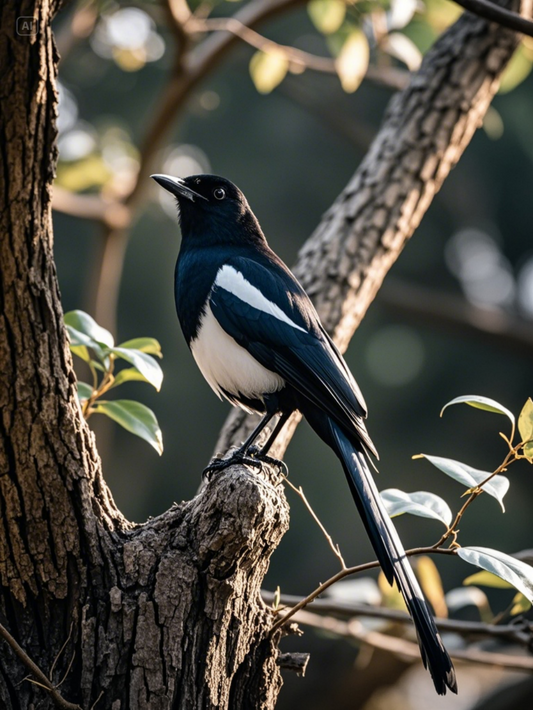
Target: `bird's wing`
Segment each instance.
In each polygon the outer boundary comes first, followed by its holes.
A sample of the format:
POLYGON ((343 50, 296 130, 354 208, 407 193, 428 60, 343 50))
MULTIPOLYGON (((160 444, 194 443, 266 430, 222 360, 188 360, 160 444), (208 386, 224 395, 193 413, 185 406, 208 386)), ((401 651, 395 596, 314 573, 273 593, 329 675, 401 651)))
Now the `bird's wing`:
POLYGON ((218 273, 210 295, 210 306, 217 321, 228 334, 266 368, 278 374, 299 393, 330 414, 341 425, 351 431, 355 430, 370 451, 376 453, 363 422, 367 412, 363 397, 343 358, 321 325, 317 314, 309 299, 292 274, 282 265, 274 262, 266 267, 249 258, 237 257, 228 260, 218 273))

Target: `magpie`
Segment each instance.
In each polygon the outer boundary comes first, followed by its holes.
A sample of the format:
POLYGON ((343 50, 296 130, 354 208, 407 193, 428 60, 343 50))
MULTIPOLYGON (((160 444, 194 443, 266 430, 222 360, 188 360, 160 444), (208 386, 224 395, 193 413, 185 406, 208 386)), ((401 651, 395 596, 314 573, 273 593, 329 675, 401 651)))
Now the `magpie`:
POLYGON ((383 504, 367 463, 368 454, 378 455, 365 426, 367 410, 363 396, 341 354, 326 332, 311 301, 291 271, 269 247, 260 226, 243 193, 230 180, 212 175, 194 175, 184 179, 156 173, 152 178, 177 199, 182 239, 175 274, 175 297, 178 317, 185 339, 202 374, 216 394, 248 412, 264 415, 256 429, 233 455, 208 466, 210 472, 240 461, 257 465, 261 461, 275 461, 268 456, 268 451, 290 414, 298 408, 323 441, 331 447, 340 460, 355 502, 384 573, 390 584, 395 581, 404 598, 414 623, 424 664, 431 674, 437 693, 445 695, 447 688, 457 693, 455 671, 395 528, 383 504), (265 445, 260 449, 253 443, 276 414, 279 418, 265 445))

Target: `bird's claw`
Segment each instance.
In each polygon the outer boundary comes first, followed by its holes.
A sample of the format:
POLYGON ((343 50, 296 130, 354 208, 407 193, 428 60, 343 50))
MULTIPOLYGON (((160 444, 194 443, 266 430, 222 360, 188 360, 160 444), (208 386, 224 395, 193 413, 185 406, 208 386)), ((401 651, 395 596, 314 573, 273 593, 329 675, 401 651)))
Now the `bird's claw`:
POLYGON ((226 458, 216 458, 203 470, 203 478, 209 481, 214 473, 218 473, 231 466, 237 464, 242 464, 261 469, 263 463, 273 466, 279 469, 284 476, 288 476, 288 467, 284 462, 275 458, 262 453, 259 447, 252 445, 246 452, 238 451, 226 458))
POLYGON ((215 458, 203 471, 202 477, 209 481, 214 473, 218 473, 233 465, 240 464, 247 465, 261 469, 262 465, 261 461, 250 456, 236 451, 232 456, 225 458, 215 458))
POLYGON ((248 450, 248 454, 252 456, 257 460, 277 468, 280 470, 281 474, 286 477, 290 474, 287 466, 285 462, 281 460, 262 453, 259 447, 253 444, 248 450))

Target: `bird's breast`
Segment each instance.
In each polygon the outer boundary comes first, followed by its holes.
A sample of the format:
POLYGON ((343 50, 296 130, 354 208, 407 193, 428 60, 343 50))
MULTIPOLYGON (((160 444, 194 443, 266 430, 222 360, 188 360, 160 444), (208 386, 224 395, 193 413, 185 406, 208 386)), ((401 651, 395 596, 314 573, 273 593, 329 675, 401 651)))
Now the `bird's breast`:
POLYGON ((282 389, 286 383, 283 378, 263 366, 244 348, 225 332, 216 319, 208 302, 203 313, 196 337, 190 343, 191 352, 205 379, 219 397, 224 397, 226 392, 237 397, 241 395, 249 399, 262 399, 264 395, 282 389))

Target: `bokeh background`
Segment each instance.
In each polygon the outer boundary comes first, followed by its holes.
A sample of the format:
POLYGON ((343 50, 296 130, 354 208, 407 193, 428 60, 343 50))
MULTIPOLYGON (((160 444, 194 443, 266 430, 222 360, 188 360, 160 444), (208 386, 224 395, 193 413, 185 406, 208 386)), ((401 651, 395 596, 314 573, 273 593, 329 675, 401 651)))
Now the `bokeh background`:
MULTIPOLYGON (((391 288, 373 303, 345 356, 369 403, 369 430, 380 452, 378 487, 434 491, 457 511, 463 489, 425 461, 411 459, 421 452, 454 458, 490 472, 501 462, 507 448, 497 432, 510 430, 506 418, 465 407, 452 407, 439 419, 440 408, 456 395, 477 394, 496 399, 517 414, 533 391, 533 82, 528 52, 522 51, 485 121, 388 277, 391 288), (485 309, 486 323, 508 322, 518 334, 514 339, 454 326, 454 314, 472 306, 485 309), (410 307, 395 307, 395 292, 408 286, 420 303, 430 303, 428 292, 446 307, 447 319, 431 312, 423 321, 410 307)), ((289 265, 295 262, 299 248, 352 175, 378 128, 392 91, 365 80, 354 94, 345 92, 336 76, 309 72, 289 76, 268 96, 257 92, 248 67, 255 50, 240 43, 192 93, 155 162, 155 171, 183 175, 209 171, 230 178, 243 189, 273 248, 289 265)), ((138 336, 154 336, 162 344, 165 381, 159 394, 144 383, 125 383, 119 396, 142 401, 154 411, 162 428, 165 451, 161 457, 146 443, 108 421, 93 419, 106 477, 119 507, 130 520, 141 522, 166 510, 172 503, 194 497, 229 406, 217 400, 197 370, 179 330, 173 302, 173 273, 180 240, 175 207, 154 183, 137 215, 127 248, 116 316, 117 343, 138 336)), ((90 31, 72 36, 71 21, 80 6, 68 7, 56 20, 56 31, 66 50, 60 69, 60 161, 57 183, 66 190, 88 194, 129 188, 142 140, 172 66, 173 39, 157 3, 102 2, 90 31)), ((374 559, 338 463, 305 424, 300 425, 286 456, 292 481, 300 485, 350 565, 374 559)), ((356 646, 307 631, 303 638, 286 642, 286 649, 312 650, 307 679, 287 677, 278 708, 358 708, 351 682, 358 653, 356 646)), ((511 553, 531 546, 533 479, 527 462, 511 468, 505 515, 495 500, 483 495, 460 525, 463 544, 482 545, 511 553)), ((337 562, 300 499, 290 491, 291 527, 274 556, 264 586, 290 594, 305 594, 336 571, 337 562)), ((95 269, 105 238, 98 224, 56 210, 54 217, 56 259, 65 312, 78 307, 93 314, 95 269)), ((261 28, 272 39, 323 55, 329 47, 303 6, 261 28)), ((401 31, 423 52, 461 9, 447 1, 423 1, 401 31)), ((462 699, 433 699, 429 677, 395 692, 394 707, 426 707, 431 700, 441 707, 468 708, 482 695, 485 681, 471 673, 462 699)), ((442 532, 437 522, 404 516, 396 521, 406 547, 435 542, 442 532)), ((446 591, 458 586, 473 569, 458 560, 437 560, 446 591)), ((390 12, 391 3, 360 3, 349 9, 362 23, 369 7, 390 12)), ((508 606, 512 592, 486 590, 495 610, 508 606)), ((213 15, 233 13, 237 3, 220 3, 213 15)), ((368 707, 392 707, 391 701, 377 698, 368 707)), ((404 62, 389 62, 405 70, 404 62)))

